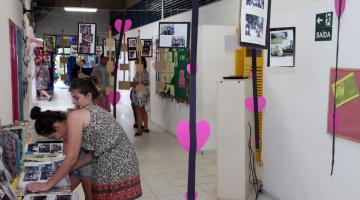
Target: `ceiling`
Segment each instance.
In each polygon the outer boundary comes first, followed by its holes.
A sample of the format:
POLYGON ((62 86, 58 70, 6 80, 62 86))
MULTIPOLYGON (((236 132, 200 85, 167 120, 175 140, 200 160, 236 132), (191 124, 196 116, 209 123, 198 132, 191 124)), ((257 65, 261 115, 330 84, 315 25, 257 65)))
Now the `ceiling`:
POLYGON ((33 5, 35 9, 40 9, 58 7, 88 7, 102 9, 116 10, 120 10, 128 8, 137 3, 141 1, 142 0, 33 0, 33 5))

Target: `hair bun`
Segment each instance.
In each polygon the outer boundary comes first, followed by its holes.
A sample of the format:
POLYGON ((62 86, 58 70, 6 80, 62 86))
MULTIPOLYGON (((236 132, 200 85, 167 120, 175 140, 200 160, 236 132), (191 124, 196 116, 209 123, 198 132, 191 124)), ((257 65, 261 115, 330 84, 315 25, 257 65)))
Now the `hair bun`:
POLYGON ((40 116, 41 112, 41 108, 37 106, 33 107, 31 111, 30 118, 34 120, 38 118, 40 116))

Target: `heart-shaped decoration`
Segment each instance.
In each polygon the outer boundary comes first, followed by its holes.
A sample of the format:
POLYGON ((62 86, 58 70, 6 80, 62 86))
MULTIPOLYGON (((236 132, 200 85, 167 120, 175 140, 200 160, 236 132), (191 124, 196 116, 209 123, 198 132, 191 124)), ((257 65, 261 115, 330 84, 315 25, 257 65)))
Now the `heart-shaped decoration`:
MULTIPOLYGON (((125 28, 124 33, 128 31, 132 26, 132 21, 130 19, 126 19, 125 23, 125 27, 123 28, 125 28)), ((122 21, 121 19, 117 19, 115 22, 115 29, 119 32, 121 31, 122 21)))
MULTIPOLYGON (((195 191, 195 198, 196 200, 198 196, 198 192, 195 191)), ((185 195, 186 199, 188 200, 188 192, 186 192, 185 195)))
MULTIPOLYGON (((189 152, 190 146, 190 130, 189 121, 187 120, 181 120, 178 124, 177 128, 176 129, 176 134, 178 141, 183 148, 188 152, 189 152)), ((196 151, 200 151, 207 141, 210 135, 211 129, 209 123, 205 120, 200 120, 196 125, 196 130, 197 146, 196 151)))
MULTIPOLYGON (((187 71, 189 75, 191 71, 190 72, 191 68, 190 70, 190 64, 187 65, 187 71)), ((199 66, 197 63, 196 68, 196 72, 198 70, 199 66)))
MULTIPOLYGON (((250 112, 254 112, 254 104, 253 97, 249 97, 245 99, 245 105, 246 107, 250 112)), ((266 98, 262 96, 259 96, 258 99, 258 112, 262 112, 266 105, 266 98)))
POLYGON ((346 0, 342 0, 341 5, 341 12, 340 9, 340 0, 336 0, 334 1, 335 5, 335 10, 338 17, 339 18, 340 18, 344 11, 346 4, 346 0))
MULTIPOLYGON (((114 93, 113 91, 109 91, 108 94, 108 98, 111 103, 111 105, 115 104, 113 103, 114 97, 114 93)), ((121 95, 119 91, 116 91, 115 95, 116 103, 117 104, 119 102, 121 95)))

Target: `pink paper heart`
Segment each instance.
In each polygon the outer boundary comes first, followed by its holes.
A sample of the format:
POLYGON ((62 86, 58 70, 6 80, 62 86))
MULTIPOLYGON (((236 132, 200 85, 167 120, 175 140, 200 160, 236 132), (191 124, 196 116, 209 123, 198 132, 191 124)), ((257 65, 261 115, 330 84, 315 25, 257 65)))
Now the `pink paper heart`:
MULTIPOLYGON (((190 73, 190 69, 191 71, 190 66, 190 64, 187 65, 187 71, 189 75, 190 73)), ((196 72, 198 70, 199 66, 197 63, 196 68, 196 72)))
POLYGON ((335 10, 338 17, 339 18, 340 18, 344 11, 346 4, 346 0, 342 0, 341 5, 341 12, 340 9, 340 0, 336 0, 334 1, 335 5, 335 10))
MULTIPOLYGON (((198 196, 198 192, 195 191, 195 198, 196 200, 198 196)), ((186 199, 188 200, 188 192, 186 192, 185 195, 186 199)))
MULTIPOLYGON (((115 22, 115 29, 119 32, 121 31, 122 21, 121 19, 117 19, 115 22)), ((132 25, 132 21, 130 19, 126 19, 125 24, 125 28, 124 32, 126 32, 130 29, 132 25)))
MULTIPOLYGON (((108 94, 108 98, 111 103, 111 105, 113 105, 114 93, 113 91, 109 91, 108 94)), ((115 99, 116 97, 116 105, 119 101, 120 99, 120 95, 121 96, 119 91, 116 91, 115 95, 116 95, 115 99)))
MULTIPOLYGON (((183 148, 188 152, 189 152, 190 146, 190 132, 189 121, 185 120, 181 120, 178 124, 177 128, 176 129, 176 133, 178 141, 183 148)), ((196 128, 197 147, 196 151, 200 151, 207 141, 210 135, 211 129, 209 124, 206 120, 202 120, 197 123, 196 128)))
MULTIPOLYGON (((254 112, 254 104, 253 97, 249 97, 245 99, 245 105, 247 109, 251 112, 254 112)), ((265 97, 261 96, 259 96, 258 99, 258 112, 263 112, 261 111, 265 108, 266 104, 266 100, 265 97)))

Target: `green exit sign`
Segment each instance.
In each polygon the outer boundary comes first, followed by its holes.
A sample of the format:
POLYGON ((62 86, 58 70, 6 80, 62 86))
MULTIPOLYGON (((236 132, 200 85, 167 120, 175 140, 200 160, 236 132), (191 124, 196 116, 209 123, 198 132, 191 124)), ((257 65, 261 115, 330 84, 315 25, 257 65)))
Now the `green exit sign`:
POLYGON ((315 41, 331 41, 332 39, 332 32, 333 16, 333 12, 328 12, 326 13, 317 14, 316 16, 315 23, 316 24, 315 41))

